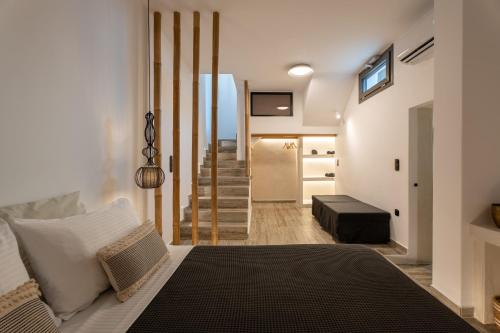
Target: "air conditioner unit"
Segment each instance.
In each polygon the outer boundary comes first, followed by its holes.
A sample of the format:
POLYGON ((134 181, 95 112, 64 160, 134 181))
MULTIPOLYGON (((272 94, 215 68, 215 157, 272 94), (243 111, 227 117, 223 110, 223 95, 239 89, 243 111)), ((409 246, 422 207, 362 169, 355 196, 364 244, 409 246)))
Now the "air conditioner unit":
POLYGON ((400 40, 397 44, 397 49, 395 53, 400 61, 406 64, 415 64, 432 57, 433 53, 434 39, 434 20, 433 13, 430 12, 419 20, 400 40))

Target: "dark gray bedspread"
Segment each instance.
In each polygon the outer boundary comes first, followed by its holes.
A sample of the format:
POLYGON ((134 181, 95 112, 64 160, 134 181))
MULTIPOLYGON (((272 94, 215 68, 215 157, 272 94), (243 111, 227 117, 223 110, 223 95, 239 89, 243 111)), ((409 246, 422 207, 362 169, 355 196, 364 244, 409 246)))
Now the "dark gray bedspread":
POLYGON ((361 332, 365 333, 410 332, 416 333, 449 332, 476 332, 473 328, 411 280, 379 254, 363 246, 355 245, 292 245, 286 246, 213 247, 205 246, 195 247, 145 310, 132 326, 129 332, 153 333, 166 332, 361 332))

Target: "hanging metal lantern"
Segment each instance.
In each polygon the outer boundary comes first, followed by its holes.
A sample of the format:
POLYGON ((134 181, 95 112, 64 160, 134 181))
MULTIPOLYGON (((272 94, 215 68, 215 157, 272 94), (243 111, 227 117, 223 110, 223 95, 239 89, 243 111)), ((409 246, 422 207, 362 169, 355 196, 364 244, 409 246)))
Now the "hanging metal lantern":
POLYGON ((157 188, 161 186, 165 179, 165 175, 163 171, 159 166, 155 164, 154 159, 158 154, 158 150, 154 146, 155 137, 154 116, 151 111, 150 90, 150 51, 149 16, 149 0, 148 2, 148 18, 147 22, 148 32, 148 99, 149 111, 145 114, 146 121, 146 125, 144 133, 147 146, 142 150, 142 154, 147 158, 146 164, 137 170, 135 176, 135 182, 140 188, 147 189, 157 188))
POLYGON ((165 175, 162 169, 154 163, 154 157, 158 154, 158 150, 154 146, 155 135, 154 120, 154 116, 150 111, 145 115, 146 120, 145 137, 148 146, 142 150, 142 154, 147 158, 147 163, 138 169, 135 176, 136 184, 140 187, 146 189, 156 188, 161 186, 165 179, 165 175))

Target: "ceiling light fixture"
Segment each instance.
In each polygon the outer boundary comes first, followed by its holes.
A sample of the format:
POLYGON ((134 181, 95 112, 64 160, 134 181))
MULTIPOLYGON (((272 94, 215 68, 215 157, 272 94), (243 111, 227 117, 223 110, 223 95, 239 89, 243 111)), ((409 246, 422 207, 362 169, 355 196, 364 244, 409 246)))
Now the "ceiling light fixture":
POLYGON ((336 119, 341 119, 341 116, 339 112, 336 112, 336 119))
POLYGON ((290 108, 287 106, 278 106, 277 109, 282 111, 287 110, 290 108))
POLYGON ((291 67, 288 72, 288 75, 295 77, 300 77, 307 76, 313 73, 314 71, 312 67, 310 65, 306 64, 298 64, 291 67))

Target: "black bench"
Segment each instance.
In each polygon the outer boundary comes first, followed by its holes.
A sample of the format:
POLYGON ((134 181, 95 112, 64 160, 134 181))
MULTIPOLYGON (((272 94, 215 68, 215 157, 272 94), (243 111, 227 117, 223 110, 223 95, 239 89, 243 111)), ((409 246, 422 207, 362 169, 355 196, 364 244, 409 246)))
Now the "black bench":
POLYGON ((347 243, 386 243, 390 241, 390 214, 387 212, 348 196, 342 195, 332 195, 330 196, 313 196, 313 214, 323 228, 331 234, 337 241, 347 243))

